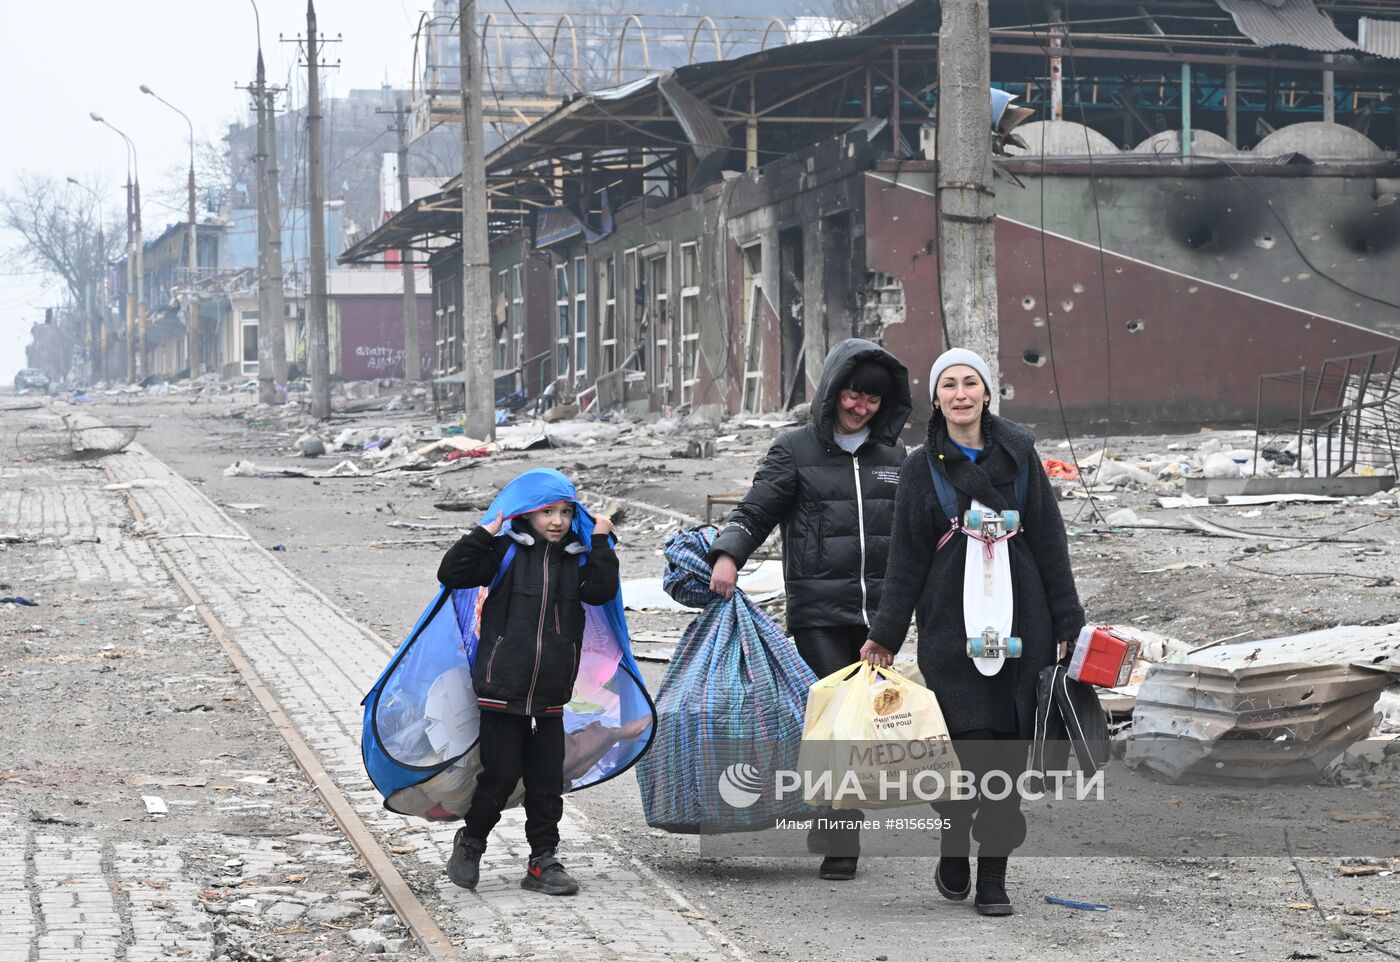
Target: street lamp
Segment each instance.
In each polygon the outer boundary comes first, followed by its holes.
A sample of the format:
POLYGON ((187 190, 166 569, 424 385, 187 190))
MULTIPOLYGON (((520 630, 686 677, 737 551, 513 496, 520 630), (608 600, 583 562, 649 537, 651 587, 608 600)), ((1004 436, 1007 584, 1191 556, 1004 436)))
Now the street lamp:
POLYGON ((126 134, 95 112, 89 112, 90 119, 116 132, 125 142, 128 149, 128 232, 129 236, 128 269, 128 381, 135 381, 143 374, 146 366, 146 308, 144 300, 143 246, 141 220, 139 177, 139 159, 134 143, 126 134), (138 338, 132 338, 133 325, 138 329, 138 338), (131 303, 133 288, 135 301, 131 303))
POLYGON ((106 380, 107 339, 106 306, 106 281, 105 272, 106 262, 103 200, 97 191, 69 175, 66 181, 92 196, 95 203, 98 221, 97 248, 93 259, 101 275, 94 279, 101 291, 100 304, 93 306, 91 284, 84 293, 89 320, 88 347, 93 381, 106 380), (95 337, 90 327, 95 317, 97 332, 95 337))
POLYGON ((188 203, 187 285, 189 292, 186 299, 188 346, 187 352, 191 381, 199 374, 198 351, 198 308, 192 292, 198 277, 197 248, 196 190, 194 160, 194 134, 192 122, 184 112, 158 95, 148 85, 140 84, 140 91, 151 96, 181 116, 186 122, 189 134, 188 203))

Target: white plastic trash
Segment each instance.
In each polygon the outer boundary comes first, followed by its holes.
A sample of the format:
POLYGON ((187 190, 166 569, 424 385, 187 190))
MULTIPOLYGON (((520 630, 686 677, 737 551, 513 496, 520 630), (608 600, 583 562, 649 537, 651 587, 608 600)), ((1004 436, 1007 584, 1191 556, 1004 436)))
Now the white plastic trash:
POLYGON ((1236 478, 1243 477, 1245 473, 1245 466, 1237 463, 1229 453, 1216 452, 1206 458, 1203 468, 1203 475, 1207 478, 1236 478))

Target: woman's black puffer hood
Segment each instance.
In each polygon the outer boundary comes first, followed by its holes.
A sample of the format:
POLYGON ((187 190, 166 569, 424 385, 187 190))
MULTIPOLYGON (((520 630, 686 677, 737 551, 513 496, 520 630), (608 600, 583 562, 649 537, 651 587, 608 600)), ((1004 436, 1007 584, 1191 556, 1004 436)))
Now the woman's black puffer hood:
POLYGON ((881 409, 870 423, 870 441, 889 446, 897 441, 912 411, 912 403, 907 368, 879 344, 864 339, 852 338, 842 341, 833 347, 825 360, 812 411, 813 424, 819 436, 828 443, 833 443, 836 404, 840 392, 847 384, 853 370, 863 362, 876 361, 887 369, 894 384, 894 397, 882 398, 881 409))

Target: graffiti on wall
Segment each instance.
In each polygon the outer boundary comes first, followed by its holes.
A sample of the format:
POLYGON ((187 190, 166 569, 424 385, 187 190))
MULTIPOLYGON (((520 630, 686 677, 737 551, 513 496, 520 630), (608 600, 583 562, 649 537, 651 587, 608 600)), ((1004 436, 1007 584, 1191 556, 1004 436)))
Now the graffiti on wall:
POLYGON ((382 372, 395 368, 402 372, 406 355, 405 349, 388 346, 368 346, 360 345, 355 348, 355 357, 363 359, 363 366, 371 371, 382 372))

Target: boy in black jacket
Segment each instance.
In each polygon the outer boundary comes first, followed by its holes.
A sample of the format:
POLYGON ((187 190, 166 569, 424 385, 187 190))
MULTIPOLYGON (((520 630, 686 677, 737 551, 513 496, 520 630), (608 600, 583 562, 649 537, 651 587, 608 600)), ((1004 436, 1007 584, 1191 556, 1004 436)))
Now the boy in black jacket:
POLYGON ((525 787, 526 834, 532 850, 522 888, 554 895, 574 894, 580 888, 555 855, 559 841, 565 749, 563 706, 570 700, 578 668, 584 628, 583 604, 600 605, 614 599, 619 589, 618 562, 609 542, 610 519, 597 518, 590 545, 584 545, 573 531, 574 503, 565 500, 507 520, 501 515, 460 539, 443 557, 437 579, 450 590, 491 584, 512 542, 516 547, 515 557, 498 585, 488 595, 481 612, 472 682, 481 709, 479 746, 482 768, 463 829, 458 830, 448 868, 449 879, 461 887, 475 889, 487 837, 523 776, 525 787))

